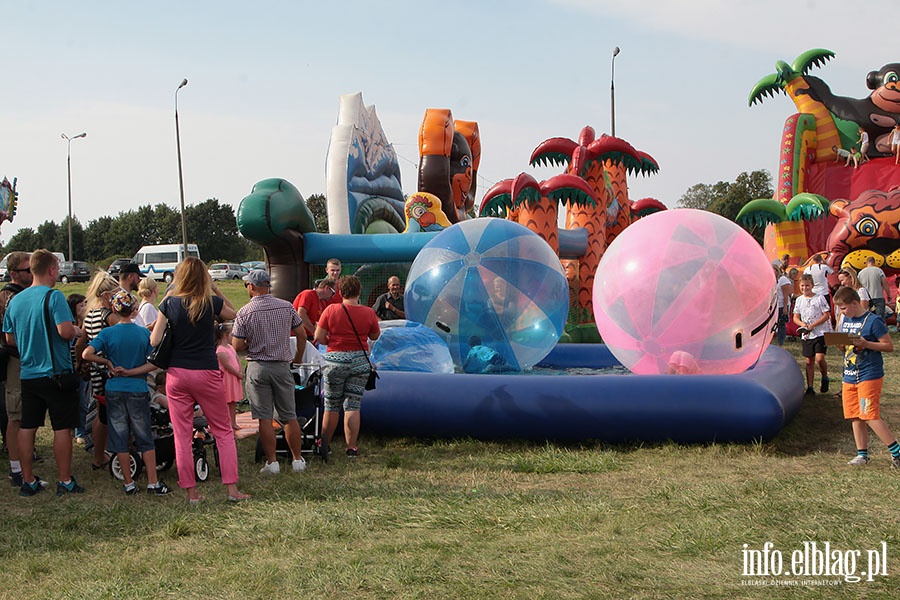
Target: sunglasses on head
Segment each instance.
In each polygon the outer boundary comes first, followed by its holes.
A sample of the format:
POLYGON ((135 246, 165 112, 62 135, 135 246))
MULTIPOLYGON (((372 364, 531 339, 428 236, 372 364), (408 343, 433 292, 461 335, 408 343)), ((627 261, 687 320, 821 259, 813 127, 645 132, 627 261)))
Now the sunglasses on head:
POLYGON ((31 271, 30 267, 28 268, 16 269, 12 269, 12 271, 16 272, 31 273, 31 271))

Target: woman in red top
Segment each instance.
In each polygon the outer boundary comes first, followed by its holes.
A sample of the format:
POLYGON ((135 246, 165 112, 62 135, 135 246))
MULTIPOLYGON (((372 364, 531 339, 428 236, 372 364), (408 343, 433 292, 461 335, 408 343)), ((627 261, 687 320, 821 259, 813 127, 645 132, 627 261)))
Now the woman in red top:
POLYGON ((340 278, 338 288, 343 299, 341 303, 328 305, 319 317, 315 333, 315 342, 328 346, 325 356, 326 364, 324 371, 325 411, 323 418, 323 430, 326 442, 330 443, 339 421, 339 412, 342 406, 344 410, 344 430, 348 456, 355 457, 359 455, 357 444, 360 427, 360 405, 369 370, 367 355, 368 347, 367 339, 376 340, 380 334, 379 322, 374 310, 359 303, 361 287, 359 279, 353 275, 340 278))

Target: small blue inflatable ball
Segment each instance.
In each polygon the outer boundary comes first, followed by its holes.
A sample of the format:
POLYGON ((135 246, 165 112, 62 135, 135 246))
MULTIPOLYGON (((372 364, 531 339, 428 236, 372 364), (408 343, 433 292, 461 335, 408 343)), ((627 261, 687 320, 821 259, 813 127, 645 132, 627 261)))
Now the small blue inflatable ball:
POLYGON ((462 369, 472 347, 486 347, 499 353, 492 367, 493 372, 526 370, 543 359, 557 343, 563 331, 569 304, 568 284, 558 256, 541 237, 519 224, 496 218, 479 218, 458 223, 442 231, 422 248, 411 267, 406 284, 405 303, 407 318, 427 325, 446 341, 456 367, 462 369))

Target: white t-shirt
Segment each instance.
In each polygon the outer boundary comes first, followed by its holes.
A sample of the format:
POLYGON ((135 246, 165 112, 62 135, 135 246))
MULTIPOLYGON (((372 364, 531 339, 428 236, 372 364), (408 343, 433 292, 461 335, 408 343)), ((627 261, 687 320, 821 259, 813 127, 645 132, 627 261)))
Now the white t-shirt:
MULTIPOLYGON (((803 323, 811 323, 820 319, 825 312, 830 312, 830 308, 823 295, 817 295, 809 296, 801 295, 796 299, 794 307, 794 314, 799 314, 803 323)), ((831 323, 829 319, 813 328, 809 333, 802 335, 802 339, 813 339, 822 336, 826 332, 832 331, 831 323)))
POLYGON ((827 277, 834 272, 832 268, 823 263, 814 263, 808 267, 804 272, 806 274, 810 274, 813 278, 813 293, 820 295, 828 295, 829 291, 827 277))
POLYGON ((783 286, 790 286, 788 293, 788 297, 790 297, 793 287, 793 282, 785 274, 780 275, 776 284, 776 289, 777 307, 779 310, 784 308, 784 299, 783 286))
POLYGON ((143 302, 139 307, 137 314, 133 320, 133 323, 144 327, 148 327, 151 324, 156 321, 159 310, 150 302, 143 302))

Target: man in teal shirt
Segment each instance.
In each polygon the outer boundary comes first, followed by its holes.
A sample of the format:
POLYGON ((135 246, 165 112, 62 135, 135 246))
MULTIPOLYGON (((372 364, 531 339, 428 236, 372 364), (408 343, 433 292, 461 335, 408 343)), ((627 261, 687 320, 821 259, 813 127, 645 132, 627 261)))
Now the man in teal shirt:
POLYGON ((8 346, 18 346, 21 365, 22 416, 18 440, 23 481, 19 495, 32 496, 44 490, 44 484, 33 474, 33 451, 37 428, 44 425, 45 417, 48 412, 54 433, 54 454, 58 469, 57 495, 85 492, 71 474, 72 454, 72 429, 78 424, 79 398, 77 389, 63 390, 54 379, 53 375, 73 370, 69 347, 70 341, 76 337, 76 328, 66 298, 60 291, 52 289, 59 276, 59 260, 47 250, 41 249, 32 253, 29 264, 33 277, 32 285, 14 296, 9 302, 3 321, 2 329, 8 346), (44 308, 46 300, 53 326, 48 329, 44 308))

